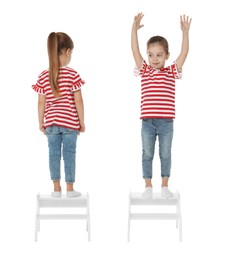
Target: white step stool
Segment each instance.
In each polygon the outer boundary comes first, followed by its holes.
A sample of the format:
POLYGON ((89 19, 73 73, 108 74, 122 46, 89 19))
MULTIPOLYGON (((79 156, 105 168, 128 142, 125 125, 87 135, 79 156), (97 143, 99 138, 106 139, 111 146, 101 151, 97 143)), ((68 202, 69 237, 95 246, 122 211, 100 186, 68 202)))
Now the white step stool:
POLYGON ((182 224, 181 207, 180 196, 179 192, 176 192, 172 198, 168 199, 161 198, 161 194, 159 193, 153 193, 153 197, 150 199, 144 199, 141 197, 142 193, 130 193, 129 198, 129 202, 128 221, 128 243, 130 240, 130 228, 131 220, 176 220, 176 228, 179 228, 179 240, 182 241, 182 224), (135 213, 131 211, 132 206, 139 206, 137 205, 142 206, 148 206, 148 207, 152 205, 163 206, 175 206, 176 210, 174 213, 139 213, 135 213))
POLYGON ((37 234, 39 230, 40 232, 40 220, 59 219, 83 219, 87 221, 88 242, 89 240, 90 242, 90 223, 89 202, 89 195, 87 194, 82 195, 78 197, 71 198, 67 198, 65 195, 60 198, 54 198, 50 195, 42 195, 38 194, 37 197, 37 206, 35 218, 35 241, 37 241, 37 234), (84 214, 42 214, 41 212, 41 208, 86 208, 86 213, 84 214))

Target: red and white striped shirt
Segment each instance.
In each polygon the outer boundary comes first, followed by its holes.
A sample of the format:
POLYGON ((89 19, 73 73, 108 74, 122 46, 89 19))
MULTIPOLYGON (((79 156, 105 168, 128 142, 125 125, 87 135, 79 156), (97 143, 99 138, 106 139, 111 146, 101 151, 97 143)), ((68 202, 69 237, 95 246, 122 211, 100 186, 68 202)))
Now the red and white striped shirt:
POLYGON ((49 80, 49 71, 47 70, 43 71, 39 76, 36 84, 31 86, 38 94, 46 96, 45 117, 44 128, 54 125, 68 128, 79 131, 80 127, 79 120, 74 99, 74 92, 78 91, 85 82, 81 78, 79 74, 74 70, 66 66, 65 67, 61 67, 59 71, 58 82, 59 87, 60 95, 59 97, 55 97, 52 92, 49 80))
POLYGON ((170 66, 163 68, 159 70, 153 68, 148 65, 144 59, 142 66, 138 73, 141 77, 141 119, 148 118, 175 118, 175 79, 182 79, 182 73, 177 71, 177 67, 175 62, 170 66))

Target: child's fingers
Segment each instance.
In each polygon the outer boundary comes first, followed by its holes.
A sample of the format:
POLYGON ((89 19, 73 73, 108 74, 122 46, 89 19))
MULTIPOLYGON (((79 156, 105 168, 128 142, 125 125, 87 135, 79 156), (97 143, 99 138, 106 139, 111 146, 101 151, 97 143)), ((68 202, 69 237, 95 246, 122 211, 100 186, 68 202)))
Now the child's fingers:
POLYGON ((138 13, 135 17, 136 20, 141 20, 143 18, 144 14, 142 13, 138 13))

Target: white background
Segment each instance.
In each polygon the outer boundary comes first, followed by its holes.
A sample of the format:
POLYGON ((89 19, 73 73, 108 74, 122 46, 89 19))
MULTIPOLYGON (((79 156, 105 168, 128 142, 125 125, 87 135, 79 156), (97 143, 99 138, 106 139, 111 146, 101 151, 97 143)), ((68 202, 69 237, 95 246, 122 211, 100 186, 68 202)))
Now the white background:
MULTIPOLYGON (((0 237, 1 241, 0 258, 5 259, 101 259, 202 259, 206 257, 217 259, 224 259, 224 235, 225 230, 224 195, 224 97, 224 30, 222 1, 170 0, 153 1, 141 0, 82 0, 46 1, 11 0, 0 3, 0 15, 1 37, 0 43, 1 57, 0 71, 1 83, 0 115, 1 121, 1 140, 0 237), (133 223, 131 231, 131 242, 127 244, 127 216, 129 191, 143 191, 144 184, 141 174, 141 140, 140 133, 141 123, 139 119, 140 83, 133 75, 134 62, 132 57, 130 45, 130 34, 133 18, 139 11, 144 13, 143 23, 145 26, 139 32, 140 48, 144 58, 146 42, 152 36, 157 34, 165 36, 169 42, 171 55, 168 64, 177 58, 181 44, 181 35, 179 16, 184 13, 193 18, 190 33, 190 51, 183 69, 183 79, 177 82, 176 105, 177 113, 175 124, 173 147, 173 161, 170 188, 174 191, 179 190, 182 197, 183 229, 183 243, 178 242, 178 235, 174 222, 155 222, 133 223), (37 108, 37 96, 30 86, 36 82, 38 74, 49 65, 46 46, 48 34, 53 31, 62 31, 68 33, 74 41, 75 47, 70 66, 77 70, 86 82, 83 90, 86 118, 86 133, 80 135, 77 150, 77 176, 76 189, 84 193, 88 191, 90 196, 91 224, 92 241, 88 244, 84 222, 63 221, 59 222, 44 222, 37 244, 34 240, 34 221, 37 193, 50 193, 52 189, 48 168, 48 152, 46 137, 38 131, 37 108)), ((160 168, 157 149, 154 164, 154 191, 160 191, 160 168)), ((65 185, 62 181, 62 187, 65 192, 65 185)))

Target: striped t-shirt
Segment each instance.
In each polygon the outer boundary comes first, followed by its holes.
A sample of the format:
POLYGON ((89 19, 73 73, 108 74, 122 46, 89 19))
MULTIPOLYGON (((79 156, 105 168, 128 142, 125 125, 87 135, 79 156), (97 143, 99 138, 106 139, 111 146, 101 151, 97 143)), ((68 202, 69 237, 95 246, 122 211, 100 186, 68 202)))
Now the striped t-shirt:
POLYGON ((170 66, 158 70, 151 67, 147 64, 144 59, 142 66, 138 73, 141 77, 141 119, 148 118, 175 118, 175 79, 179 79, 182 77, 182 73, 177 71, 177 67, 175 62, 170 66))
POLYGON ((58 78, 58 82, 60 95, 59 97, 55 97, 52 92, 49 80, 49 71, 47 70, 43 71, 39 76, 36 84, 31 86, 38 94, 46 96, 45 117, 44 128, 54 125, 68 128, 79 131, 80 127, 79 120, 74 99, 74 92, 79 90, 85 82, 81 78, 79 74, 74 70, 66 66, 60 68, 58 78))

